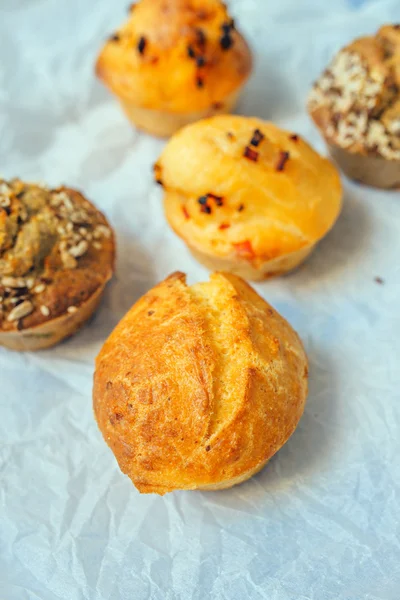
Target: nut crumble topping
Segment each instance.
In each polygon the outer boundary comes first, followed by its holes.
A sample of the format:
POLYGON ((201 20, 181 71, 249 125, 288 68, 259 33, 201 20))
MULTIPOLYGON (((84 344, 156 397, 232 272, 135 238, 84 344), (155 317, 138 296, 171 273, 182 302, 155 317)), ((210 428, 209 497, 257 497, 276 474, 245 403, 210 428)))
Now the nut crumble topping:
POLYGON ((97 252, 102 249, 101 240, 111 237, 112 233, 108 227, 99 221, 98 211, 79 195, 79 204, 72 190, 62 189, 51 190, 39 184, 27 184, 17 179, 6 181, 0 178, 0 327, 2 322, 17 322, 18 328, 22 328, 22 319, 36 311, 49 318, 51 311, 45 304, 47 291, 52 282, 46 275, 49 267, 51 273, 65 269, 76 269, 81 259, 90 251, 97 252))
MULTIPOLYGON (((328 123, 324 125, 326 137, 344 149, 350 148, 355 144, 360 145, 369 153, 391 160, 400 160, 400 106, 395 104, 399 101, 399 88, 393 71, 383 58, 381 63, 371 63, 354 50, 344 49, 336 55, 329 66, 315 83, 308 98, 308 107, 311 113, 323 109, 327 109, 329 117, 328 123)), ((383 41, 378 38, 379 44, 383 41)))

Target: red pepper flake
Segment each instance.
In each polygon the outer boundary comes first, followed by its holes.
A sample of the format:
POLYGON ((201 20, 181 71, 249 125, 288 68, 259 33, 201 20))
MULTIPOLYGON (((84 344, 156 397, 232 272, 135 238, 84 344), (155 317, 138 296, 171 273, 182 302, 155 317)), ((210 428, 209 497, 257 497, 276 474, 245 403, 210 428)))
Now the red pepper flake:
POLYGON ((235 140, 235 137, 233 133, 231 132, 227 132, 227 137, 231 140, 235 140))
POLYGON ((259 153, 253 149, 248 146, 246 146, 243 156, 250 160, 254 162, 256 162, 258 161, 259 153))
POLYGON ((114 42, 119 42, 121 38, 119 34, 118 33, 114 33, 109 37, 109 41, 114 42))
POLYGON ((383 278, 382 278, 378 276, 374 278, 374 280, 377 284, 382 285, 384 284, 384 282, 383 278))
POLYGON ((205 449, 207 453, 208 452, 211 450, 211 446, 209 445, 207 445, 205 449))
POLYGON ((212 212, 212 207, 207 204, 202 204, 200 210, 203 213, 207 214, 211 214, 212 212))
POLYGON ((209 200, 213 200, 215 202, 216 206, 220 207, 223 206, 224 202, 224 198, 215 194, 211 193, 208 193, 198 198, 198 203, 203 206, 208 205, 209 200))
POLYGON ((230 227, 230 224, 227 224, 223 223, 219 225, 219 230, 224 230, 230 227))
POLYGON ((285 165, 288 160, 290 156, 290 153, 286 151, 281 151, 280 154, 279 159, 275 168, 276 168, 276 171, 283 171, 285 167, 285 165))
POLYGON ((223 206, 224 202, 223 197, 215 195, 215 194, 210 193, 206 196, 208 196, 208 198, 214 200, 216 205, 220 207, 223 206))
POLYGON ((204 67, 206 63, 206 59, 202 56, 197 56, 196 59, 196 64, 198 68, 200 68, 204 67))
POLYGON ((290 136, 290 140, 295 141, 293 142, 297 142, 299 140, 299 136, 297 134, 293 134, 291 135, 290 136))
POLYGON ((264 140, 265 136, 259 129, 257 129, 253 132, 253 136, 250 142, 250 145, 257 147, 258 147, 260 143, 264 140))
POLYGON ((231 21, 222 23, 221 28, 221 29, 223 33, 221 38, 220 39, 220 44, 223 51, 227 50, 232 47, 232 46, 234 42, 231 33, 235 26, 234 20, 232 19, 231 21))
POLYGON ((141 36, 137 45, 137 49, 139 53, 139 54, 143 55, 144 54, 147 43, 147 41, 145 37, 143 36, 141 36))
MULTIPOLYGON (((221 102, 215 102, 214 104, 213 102, 212 108, 215 110, 222 110, 224 108, 224 104, 221 102)), ((229 138, 229 135, 228 136, 229 138)))
POLYGON ((240 204, 237 210, 239 211, 237 212, 241 212, 243 211, 245 207, 244 208, 244 204, 240 204))
POLYGON ((196 84, 198 88, 203 88, 204 86, 204 80, 201 76, 197 76, 196 79, 196 84))
POLYGON ((189 219, 190 217, 190 215, 186 207, 187 206, 182 206, 182 211, 186 219, 189 219))
POLYGON ((188 45, 187 49, 187 53, 189 58, 194 59, 196 58, 196 55, 194 50, 192 46, 190 45, 188 45))
POLYGON ((153 315, 155 311, 153 310, 149 310, 147 314, 148 316, 152 316, 153 315))
POLYGON ((222 30, 224 34, 228 35, 234 28, 235 30, 235 23, 234 19, 232 19, 228 22, 224 22, 221 26, 221 30, 222 30))
POLYGON ((156 162, 153 166, 153 167, 155 182, 160 185, 163 186, 161 175, 162 170, 160 165, 157 163, 156 162))
POLYGON ((159 60, 159 57, 155 56, 153 57, 152 57, 151 61, 150 61, 152 65, 158 64, 159 60))
POLYGON ((224 32, 224 34, 220 39, 220 45, 223 51, 224 50, 225 51, 231 48, 233 44, 233 39, 230 34, 225 34, 224 32))
POLYGON ((204 48, 206 44, 206 36, 203 30, 199 28, 197 29, 196 30, 196 34, 197 42, 200 48, 204 48))
POLYGON ((250 241, 248 240, 245 241, 233 244, 235 250, 238 255, 244 258, 252 258, 256 255, 255 254, 250 241))

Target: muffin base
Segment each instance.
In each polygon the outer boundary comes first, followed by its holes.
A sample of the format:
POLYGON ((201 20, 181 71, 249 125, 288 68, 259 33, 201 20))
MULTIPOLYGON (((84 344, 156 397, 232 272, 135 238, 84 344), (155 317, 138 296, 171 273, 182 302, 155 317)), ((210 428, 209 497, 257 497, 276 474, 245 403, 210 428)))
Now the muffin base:
POLYGON ((183 127, 193 122, 209 117, 232 112, 237 102, 239 95, 239 91, 235 91, 216 107, 210 107, 204 110, 186 113, 175 113, 164 111, 142 108, 131 101, 120 98, 121 105, 128 118, 135 127, 157 137, 169 137, 183 127))
POLYGON ((216 491, 226 489, 242 483, 249 479, 254 475, 261 471, 268 462, 270 460, 268 459, 262 463, 254 468, 234 478, 218 483, 212 484, 196 487, 197 490, 206 491, 216 491))
POLYGON ((78 307, 76 312, 72 314, 68 313, 32 328, 23 329, 20 331, 14 331, 0 332, 0 345, 12 350, 19 351, 34 351, 48 348, 55 345, 64 339, 74 334, 90 317, 98 306, 104 291, 106 285, 103 285, 84 303, 78 307))
POLYGON ((388 160, 380 157, 370 156, 350 152, 336 145, 327 142, 330 155, 337 164, 347 176, 351 179, 369 186, 382 189, 396 189, 400 188, 400 160, 388 160))
POLYGON ((245 259, 236 257, 212 257, 194 248, 189 246, 189 249, 195 259, 208 269, 212 271, 227 271, 251 281, 262 281, 277 276, 281 275, 294 269, 300 265, 311 253, 315 247, 315 243, 295 252, 266 261, 255 267, 250 261, 245 259))

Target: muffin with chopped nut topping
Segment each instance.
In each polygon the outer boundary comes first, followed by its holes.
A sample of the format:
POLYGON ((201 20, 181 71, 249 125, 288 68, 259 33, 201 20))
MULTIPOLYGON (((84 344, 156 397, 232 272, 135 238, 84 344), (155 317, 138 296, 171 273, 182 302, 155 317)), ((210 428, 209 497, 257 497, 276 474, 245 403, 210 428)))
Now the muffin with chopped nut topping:
POLYGON ((400 184, 400 25, 386 25, 381 28, 375 36, 359 38, 338 52, 330 64, 313 86, 308 99, 308 109, 312 118, 327 142, 331 155, 349 177, 368 185, 380 188, 398 188, 400 184))
POLYGON ((341 208, 342 189, 338 172, 331 162, 318 154, 299 136, 280 129, 271 123, 248 117, 225 115, 204 120, 186 127, 172 137, 155 166, 155 179, 164 188, 164 203, 167 220, 175 232, 182 238, 196 258, 209 269, 229 271, 251 280, 260 280, 289 271, 301 263, 335 223, 341 208))
POLYGON ((97 75, 119 99, 128 117, 137 127, 157 136, 167 137, 186 124, 207 116, 229 112, 233 109, 240 91, 250 74, 252 67, 252 57, 248 45, 236 28, 223 3, 218 0, 142 0, 130 8, 129 21, 110 37, 99 55, 96 66, 97 75))
POLYGON ((97 306, 107 282, 111 278, 114 264, 114 235, 104 216, 77 191, 63 187, 51 190, 41 185, 23 182, 18 179, 7 181, 0 179, 0 345, 16 350, 36 350, 52 346, 73 333, 89 318, 97 306))

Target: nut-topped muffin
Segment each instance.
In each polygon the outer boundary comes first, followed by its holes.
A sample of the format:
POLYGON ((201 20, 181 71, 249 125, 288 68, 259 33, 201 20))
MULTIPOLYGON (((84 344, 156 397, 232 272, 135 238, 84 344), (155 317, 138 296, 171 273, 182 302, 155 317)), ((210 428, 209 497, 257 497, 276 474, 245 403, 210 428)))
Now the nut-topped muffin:
POLYGON ((18 179, 7 181, 0 179, 0 345, 16 350, 35 350, 51 346, 73 333, 88 319, 97 306, 107 281, 111 278, 114 265, 114 235, 104 216, 79 192, 65 187, 49 189, 42 185, 24 182, 18 179))
POLYGON ((182 126, 207 116, 229 112, 233 109, 240 90, 250 74, 252 66, 251 52, 246 42, 237 29, 224 4, 218 0, 143 0, 131 6, 129 20, 115 33, 111 36, 101 52, 96 65, 96 74, 119 99, 128 117, 137 127, 158 136, 169 136, 182 126))
POLYGON ((316 82, 309 96, 308 107, 311 116, 327 142, 331 154, 349 177, 369 185, 382 188, 392 188, 400 186, 400 25, 386 25, 380 29, 375 36, 365 37, 356 40, 338 52, 328 67, 316 82))

